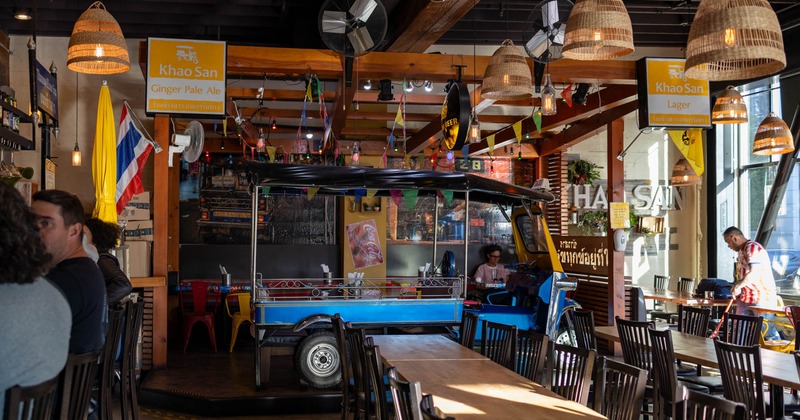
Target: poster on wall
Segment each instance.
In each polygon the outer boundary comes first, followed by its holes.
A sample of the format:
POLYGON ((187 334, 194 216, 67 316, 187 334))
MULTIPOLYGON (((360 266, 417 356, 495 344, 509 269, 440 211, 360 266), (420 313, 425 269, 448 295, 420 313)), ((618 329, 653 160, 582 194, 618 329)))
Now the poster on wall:
POLYGON ((653 127, 700 128, 710 128, 711 101, 708 81, 688 78, 685 74, 685 59, 669 58, 643 58, 637 61, 638 96, 639 106, 639 128, 653 127))
POLYGON ((225 115, 226 79, 226 43, 222 41, 213 41, 155 38, 148 38, 146 102, 146 111, 148 115, 157 113, 220 117, 225 115))
POLYGON ((373 266, 379 265, 384 263, 384 259, 381 246, 375 219, 372 219, 346 225, 346 233, 353 261, 354 268, 358 270, 373 266))

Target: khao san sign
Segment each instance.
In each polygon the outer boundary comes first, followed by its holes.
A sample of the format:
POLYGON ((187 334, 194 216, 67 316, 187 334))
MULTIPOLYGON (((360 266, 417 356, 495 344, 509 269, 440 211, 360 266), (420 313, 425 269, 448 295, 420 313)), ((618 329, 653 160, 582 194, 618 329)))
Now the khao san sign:
POLYGON ((710 117, 711 106, 708 80, 689 79, 685 74, 685 60, 672 58, 642 58, 637 63, 638 92, 639 108, 639 127, 668 127, 685 128, 689 127, 710 128, 711 124, 710 117))
POLYGON ((146 110, 148 114, 160 113, 205 116, 225 116, 226 81, 226 43, 222 41, 212 41, 154 38, 148 39, 146 110))

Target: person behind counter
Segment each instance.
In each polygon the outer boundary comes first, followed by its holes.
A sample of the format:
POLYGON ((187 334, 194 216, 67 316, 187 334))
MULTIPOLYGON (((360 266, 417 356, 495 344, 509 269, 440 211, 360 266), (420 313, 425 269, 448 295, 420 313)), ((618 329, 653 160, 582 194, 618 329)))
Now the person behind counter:
POLYGON ((473 278, 476 283, 483 283, 504 282, 508 280, 509 272, 503 265, 499 264, 502 249, 499 245, 494 244, 486 246, 484 252, 487 262, 478 267, 473 278))
POLYGON ((97 263, 103 275, 106 284, 107 302, 108 306, 112 307, 119 303, 131 293, 132 287, 130 281, 124 272, 121 270, 120 265, 116 257, 110 253, 111 249, 117 246, 117 243, 120 238, 120 229, 116 224, 103 221, 97 218, 91 218, 86 221, 84 233, 92 244, 97 248, 98 256, 97 263))

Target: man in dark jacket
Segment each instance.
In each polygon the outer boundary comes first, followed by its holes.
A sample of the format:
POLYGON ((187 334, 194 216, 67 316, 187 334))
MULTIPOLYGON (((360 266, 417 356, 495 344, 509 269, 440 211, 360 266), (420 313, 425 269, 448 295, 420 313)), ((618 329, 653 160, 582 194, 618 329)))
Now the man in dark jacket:
POLYGON ((103 275, 105 281, 107 298, 109 307, 113 307, 130 294, 132 287, 129 278, 121 269, 117 258, 109 252, 116 246, 120 236, 120 229, 116 224, 103 221, 96 218, 87 219, 85 226, 89 229, 85 233, 90 243, 94 244, 98 252, 98 258, 97 263, 103 275))

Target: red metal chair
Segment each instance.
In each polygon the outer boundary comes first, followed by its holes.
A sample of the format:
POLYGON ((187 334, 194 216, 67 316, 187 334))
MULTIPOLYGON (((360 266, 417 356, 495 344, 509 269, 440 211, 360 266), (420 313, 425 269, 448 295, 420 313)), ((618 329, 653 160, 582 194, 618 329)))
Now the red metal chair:
POLYGON ((214 318, 220 299, 219 291, 209 291, 212 282, 208 281, 194 280, 183 283, 188 285, 188 290, 184 290, 185 286, 180 288, 181 309, 183 320, 182 329, 184 345, 183 346, 183 352, 185 353, 187 348, 193 327, 198 322, 202 322, 207 327, 214 352, 217 352, 214 323, 214 318))

